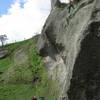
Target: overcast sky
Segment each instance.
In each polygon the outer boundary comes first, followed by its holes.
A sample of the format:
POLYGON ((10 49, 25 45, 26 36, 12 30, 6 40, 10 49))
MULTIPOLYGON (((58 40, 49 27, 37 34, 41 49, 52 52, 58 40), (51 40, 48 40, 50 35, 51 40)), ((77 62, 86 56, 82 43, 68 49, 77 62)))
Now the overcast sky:
MULTIPOLYGON (((18 40, 23 40, 24 38, 26 39, 31 37, 34 36, 34 33, 39 32, 41 32, 41 30, 44 24, 46 19, 50 12, 50 0, 0 0, 0 35, 2 34, 6 34, 9 40, 7 41, 14 42, 15 40, 20 41, 18 40)), ((63 2, 67 2, 67 0, 60 0, 63 2)))

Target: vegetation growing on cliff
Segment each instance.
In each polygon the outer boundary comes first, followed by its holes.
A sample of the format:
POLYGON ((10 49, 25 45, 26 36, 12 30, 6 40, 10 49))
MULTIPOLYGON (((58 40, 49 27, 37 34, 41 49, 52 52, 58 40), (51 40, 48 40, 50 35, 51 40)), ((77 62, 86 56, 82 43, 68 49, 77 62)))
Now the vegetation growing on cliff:
POLYGON ((16 43, 8 45, 7 44, 4 48, 0 47, 1 52, 3 50, 8 50, 8 56, 2 59, 0 59, 0 100, 5 100, 3 99, 12 100, 29 100, 30 96, 34 96, 35 95, 36 97, 43 96, 48 100, 56 100, 56 99, 58 95, 58 90, 56 87, 55 83, 48 78, 48 75, 46 70, 43 64, 42 57, 39 56, 36 49, 35 45, 36 43, 36 39, 34 38, 21 42, 16 43))

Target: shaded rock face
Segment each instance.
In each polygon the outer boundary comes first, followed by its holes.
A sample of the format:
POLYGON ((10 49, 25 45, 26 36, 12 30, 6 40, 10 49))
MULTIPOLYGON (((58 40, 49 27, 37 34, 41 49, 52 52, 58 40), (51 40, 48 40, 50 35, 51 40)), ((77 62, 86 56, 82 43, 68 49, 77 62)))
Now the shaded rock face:
POLYGON ((0 59, 2 59, 8 56, 9 52, 8 50, 0 50, 0 59))
POLYGON ((58 86, 60 90, 60 95, 57 100, 100 100, 100 85, 99 87, 100 81, 100 66, 99 68, 100 62, 100 12, 100 0, 74 0, 73 5, 74 3, 74 9, 72 9, 70 14, 68 13, 68 9, 69 5, 60 3, 59 0, 51 0, 52 5, 51 6, 51 12, 43 28, 42 33, 38 41, 37 46, 39 54, 43 56, 44 58, 45 65, 51 78, 56 81, 58 86))
POLYGON ((99 45, 100 41, 100 35, 99 37, 100 32, 99 27, 100 29, 100 23, 98 22, 93 22, 90 26, 89 31, 88 29, 89 33, 86 37, 85 37, 81 44, 81 50, 76 60, 73 71, 73 75, 72 77, 69 92, 68 90, 69 98, 71 100, 99 100, 100 98, 100 43, 99 45))

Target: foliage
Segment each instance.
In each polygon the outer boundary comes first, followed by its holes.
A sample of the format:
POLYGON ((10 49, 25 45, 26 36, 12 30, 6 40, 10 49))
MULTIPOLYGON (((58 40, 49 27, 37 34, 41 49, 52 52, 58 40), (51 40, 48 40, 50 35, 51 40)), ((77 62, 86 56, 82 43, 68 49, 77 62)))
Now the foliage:
POLYGON ((36 97, 43 96, 48 100, 56 100, 59 93, 59 91, 56 85, 53 81, 48 78, 48 74, 44 66, 42 59, 43 58, 39 56, 37 52, 35 44, 37 44, 36 43, 33 37, 32 39, 27 40, 22 42, 17 43, 4 46, 3 49, 6 49, 10 51, 10 54, 5 58, 0 60, 0 70, 2 73, 0 75, 0 100, 5 100, 3 99, 12 100, 29 100, 30 96, 31 96, 35 95, 36 97), (16 52, 20 51, 18 50, 23 50, 23 52, 24 52, 28 59, 24 63, 20 64, 16 64, 14 61, 16 52))

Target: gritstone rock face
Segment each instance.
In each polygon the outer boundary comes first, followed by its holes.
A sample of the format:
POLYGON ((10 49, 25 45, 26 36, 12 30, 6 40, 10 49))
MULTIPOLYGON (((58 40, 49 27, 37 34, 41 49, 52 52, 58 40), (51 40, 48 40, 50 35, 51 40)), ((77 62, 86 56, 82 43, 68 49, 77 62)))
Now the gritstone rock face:
POLYGON ((50 77, 58 83, 59 84, 57 84, 60 89, 60 95, 57 100, 100 100, 100 49, 100 0, 74 0, 73 5, 74 3, 74 8, 73 10, 72 8, 70 13, 68 13, 68 9, 69 5, 67 4, 62 3, 61 4, 59 0, 51 0, 51 5, 52 7, 51 12, 43 28, 42 33, 38 41, 37 46, 39 54, 43 56, 44 58, 45 66, 47 67, 50 77))

